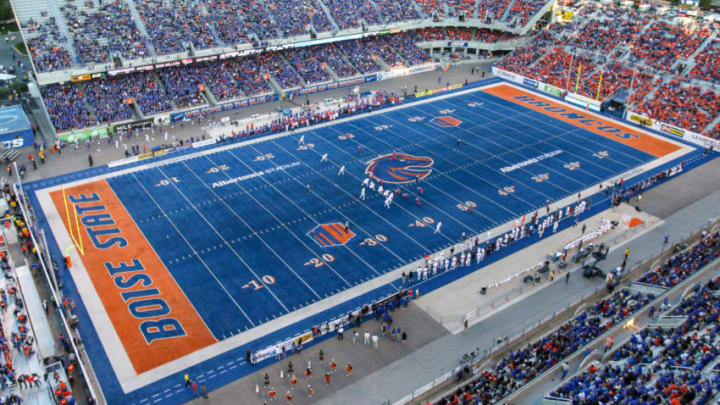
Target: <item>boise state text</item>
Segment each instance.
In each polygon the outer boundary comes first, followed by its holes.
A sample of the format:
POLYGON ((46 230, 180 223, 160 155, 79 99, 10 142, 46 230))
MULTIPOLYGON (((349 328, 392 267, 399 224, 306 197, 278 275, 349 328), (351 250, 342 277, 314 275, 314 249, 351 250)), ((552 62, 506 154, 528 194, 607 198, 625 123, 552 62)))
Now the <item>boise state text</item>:
POLYGON ((365 173, 366 174, 377 181, 382 181, 383 183, 400 184, 412 182, 427 177, 432 171, 432 166, 434 162, 432 158, 423 156, 417 156, 401 153, 392 153, 377 157, 369 161, 365 173))
MULTIPOLYGON (((117 288, 121 290, 120 294, 131 315, 137 319, 145 319, 140 325, 140 330, 148 345, 155 340, 187 336, 179 320, 166 316, 171 313, 171 309, 167 302, 162 296, 158 288, 154 288, 152 279, 138 257, 128 257, 118 258, 118 262, 107 261, 103 263, 108 274, 117 288), (136 289, 139 285, 143 289, 136 289)), ((69 199, 73 204, 77 213, 81 217, 80 221, 88 235, 95 249, 104 250, 115 248, 125 248, 130 245, 107 208, 102 202, 98 194, 94 193, 89 196, 83 194, 77 195, 70 195, 69 199)))

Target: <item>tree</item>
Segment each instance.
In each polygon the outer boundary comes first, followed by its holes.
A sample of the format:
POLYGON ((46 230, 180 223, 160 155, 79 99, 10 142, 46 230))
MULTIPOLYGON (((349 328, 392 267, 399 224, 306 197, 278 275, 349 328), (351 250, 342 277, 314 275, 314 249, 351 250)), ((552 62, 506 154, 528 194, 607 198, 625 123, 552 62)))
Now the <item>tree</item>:
POLYGON ((5 20, 9 20, 13 18, 12 8, 11 7, 8 0, 0 0, 0 20, 5 21, 5 20))

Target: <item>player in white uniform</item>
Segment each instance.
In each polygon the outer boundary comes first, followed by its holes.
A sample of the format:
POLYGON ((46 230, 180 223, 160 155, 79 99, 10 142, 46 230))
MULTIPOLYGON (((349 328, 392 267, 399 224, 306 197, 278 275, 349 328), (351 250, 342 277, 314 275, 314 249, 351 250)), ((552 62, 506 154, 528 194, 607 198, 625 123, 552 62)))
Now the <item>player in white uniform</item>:
POLYGON ((342 165, 339 170, 338 173, 338 175, 344 175, 345 171, 345 165, 342 165))
POLYGON ((363 186, 367 186, 369 184, 370 180, 369 176, 368 178, 365 178, 362 184, 363 186))
POLYGON ((328 154, 326 153, 322 155, 321 162, 327 162, 327 160, 328 154))
POLYGON ((378 193, 383 194, 384 190, 381 184, 379 184, 377 191, 378 193))
POLYGON ((375 185, 373 181, 370 181, 368 187, 369 187, 371 191, 372 189, 374 192, 375 188, 375 185))
POLYGON ((443 222, 439 221, 436 226, 436 228, 434 232, 435 233, 439 233, 442 225, 442 223, 443 222))
POLYGON ((303 145, 305 144, 304 139, 304 134, 299 138, 298 145, 303 145))
POLYGON ((366 188, 364 187, 362 187, 360 195, 360 199, 363 200, 367 199, 366 198, 366 188))

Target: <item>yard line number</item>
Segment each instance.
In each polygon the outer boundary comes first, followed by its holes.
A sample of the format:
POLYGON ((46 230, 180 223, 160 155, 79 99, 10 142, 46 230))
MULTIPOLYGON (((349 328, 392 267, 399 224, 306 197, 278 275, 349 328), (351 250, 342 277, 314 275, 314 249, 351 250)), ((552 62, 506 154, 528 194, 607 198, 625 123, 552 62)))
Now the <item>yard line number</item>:
POLYGON ((468 211, 477 207, 477 205, 475 202, 471 201, 467 201, 464 203, 460 203, 456 205, 458 209, 460 209, 462 211, 468 211))
POLYGON ((315 268, 320 267, 328 263, 334 262, 335 260, 334 256, 328 253, 325 253, 319 258, 316 257, 311 259, 305 263, 303 264, 306 266, 314 266, 315 268))
POLYGON ((263 161, 267 159, 271 159, 275 157, 274 156, 272 153, 268 153, 254 157, 254 161, 263 161))
POLYGON ((217 173, 221 171, 225 171, 229 170, 229 166, 224 164, 221 164, 221 165, 214 167, 209 168, 206 172, 207 173, 217 173))
POLYGON ((410 227, 424 227, 428 225, 432 224, 436 221, 433 218, 429 217, 423 217, 422 220, 417 220, 413 223, 409 224, 410 227))
POLYGON ((172 183, 178 183, 181 181, 176 177, 171 177, 168 179, 163 179, 158 182, 155 186, 156 187, 166 186, 171 184, 172 183))
POLYGON ((388 240, 387 236, 381 234, 377 234, 374 238, 370 237, 364 239, 360 244, 360 246, 365 246, 363 245, 372 246, 376 246, 380 243, 383 243, 388 241, 388 240))
POLYGON ((242 286, 243 289, 248 288, 253 288, 253 290, 258 290, 264 287, 264 285, 270 285, 275 284, 276 280, 273 276, 267 275, 263 275, 261 279, 263 284, 262 284, 256 280, 252 280, 242 286))
POLYGON ((515 193, 515 187, 514 185, 512 186, 506 186, 498 190, 499 195, 504 196, 506 196, 510 194, 515 193))

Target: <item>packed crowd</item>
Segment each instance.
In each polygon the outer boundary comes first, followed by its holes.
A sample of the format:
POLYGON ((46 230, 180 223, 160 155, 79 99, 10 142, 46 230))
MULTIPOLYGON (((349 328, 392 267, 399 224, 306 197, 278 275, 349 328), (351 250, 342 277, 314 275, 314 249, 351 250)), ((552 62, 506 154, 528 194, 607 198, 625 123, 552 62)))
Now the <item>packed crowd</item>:
POLYGON ((225 44, 238 44, 251 42, 250 35, 267 40, 273 39, 279 36, 277 25, 261 0, 245 0, 241 1, 229 0, 204 0, 205 6, 220 38, 225 44))
MULTIPOLYGON (((246 43, 261 44, 272 39, 308 34, 311 28, 317 32, 333 31, 336 23, 339 29, 358 28, 361 21, 371 25, 415 20, 435 14, 455 17, 461 15, 471 18, 479 17, 491 21, 498 21, 507 14, 506 22, 516 15, 521 26, 526 24, 545 2, 537 0, 504 0, 500 2, 464 0, 382 0, 357 2, 345 0, 309 0, 273 1, 245 0, 241 1, 217 0, 178 3, 167 0, 121 0, 73 2, 66 0, 60 5, 63 15, 72 37, 79 64, 108 63, 117 51, 123 58, 134 59, 151 56, 150 43, 158 55, 187 51, 189 44, 198 49, 246 43), (142 21, 134 21, 127 1, 131 1, 142 21), (143 36, 137 24, 142 24, 147 32, 147 39, 143 36), (324 8, 328 10, 331 21, 324 8)), ((50 25, 43 36, 34 39, 34 59, 43 72, 66 68, 73 62, 61 45, 60 37, 52 38, 59 30, 50 25)), ((26 30, 38 29, 27 25, 26 30)))
POLYGON ((311 47, 297 48, 289 50, 283 52, 283 56, 288 60, 293 67, 302 77, 305 82, 309 84, 324 82, 331 79, 330 75, 324 68, 328 59, 326 53, 326 49, 333 49, 328 47, 318 46, 311 47))
POLYGON ((332 25, 317 0, 270 0, 265 2, 268 9, 277 23, 279 29, 284 37, 289 37, 307 34, 311 25, 316 32, 324 32, 333 30, 332 25))
POLYGON ((499 67, 589 98, 602 101, 623 87, 629 90, 628 108, 654 119, 715 138, 720 137, 720 125, 710 126, 720 110, 720 94, 712 88, 689 83, 689 77, 713 82, 719 78, 718 50, 717 42, 705 44, 715 28, 709 25, 697 24, 688 28, 668 21, 656 14, 639 12, 631 9, 589 7, 577 17, 573 24, 553 24, 533 38, 528 45, 518 48, 500 62, 499 67), (680 76, 668 77, 667 72, 680 73, 685 65, 677 65, 678 60, 689 59, 701 46, 706 46, 694 57, 696 63, 687 77, 680 76))
POLYGON ((626 291, 619 291, 609 297, 596 303, 587 310, 561 326, 553 332, 533 343, 529 343, 526 347, 512 352, 498 362, 491 371, 483 371, 473 381, 449 396, 439 401, 437 405, 457 404, 460 400, 464 403, 497 403, 504 397, 561 361, 566 357, 598 337, 652 300, 654 296, 626 291))
POLYGON ((511 22, 512 27, 522 27, 526 25, 534 15, 538 13, 543 6, 547 3, 545 0, 515 0, 511 5, 504 20, 511 22))
POLYGON ((80 88, 72 84, 52 84, 41 88, 44 102, 51 119, 54 125, 58 131, 64 131, 84 128, 93 125, 95 121, 86 105, 80 88))
POLYGON ((234 58, 227 61, 227 70, 232 74, 235 81, 247 96, 257 95, 271 91, 269 84, 264 79, 260 73, 260 68, 262 61, 258 55, 241 58, 234 58))
POLYGON ((476 0, 446 0, 447 7, 450 12, 448 17, 457 17, 463 15, 467 18, 474 18, 476 10, 476 0))
POLYGON ((113 79, 101 80, 90 81, 85 84, 85 97, 94 107, 96 121, 100 123, 108 123, 126 120, 132 118, 132 112, 128 106, 124 101, 122 94, 112 91, 118 83, 113 83, 113 79))
POLYGON ((326 48, 327 65, 334 71, 339 78, 345 78, 358 75, 359 73, 352 63, 346 62, 343 52, 334 44, 329 44, 326 48))
POLYGON ((688 85, 678 80, 671 80, 660 87, 654 92, 654 97, 637 106, 636 111, 651 117, 673 125, 699 133, 704 132, 705 128, 717 117, 720 110, 720 95, 712 90, 704 90, 700 87, 688 85))
POLYGON ((627 41, 639 32, 645 24, 642 18, 634 12, 629 12, 629 15, 619 18, 612 18, 592 20, 581 29, 568 41, 571 46, 606 55, 616 48, 621 41, 627 41))
POLYGON ((380 66, 376 61, 375 55, 370 52, 360 41, 344 41, 333 44, 346 55, 349 60, 357 69, 360 73, 364 74, 377 72, 381 70, 380 66))
POLYGON ((187 51, 187 44, 191 44, 197 49, 204 49, 219 46, 210 29, 210 22, 206 14, 202 11, 199 3, 186 3, 167 0, 133 0, 158 55, 187 51))
MULTIPOLYGON (((613 354, 612 362, 599 368, 593 365, 550 394, 555 398, 571 399, 575 403, 605 403, 609 401, 620 403, 658 403, 667 401, 671 404, 707 404, 720 386, 720 375, 709 377, 703 376, 702 371, 717 358, 720 348, 716 338, 720 326, 716 315, 720 305, 720 299, 716 294, 720 286, 720 277, 701 285, 696 285, 695 290, 672 311, 670 315, 687 317, 683 324, 675 328, 643 329, 632 335, 629 341, 613 354)), ((668 303, 664 301, 663 306, 668 307, 668 303)))
POLYGON ((418 32, 405 32, 385 37, 384 39, 404 60, 406 66, 420 65, 431 61, 432 59, 430 54, 426 49, 417 47, 415 43, 422 41, 422 38, 418 32))
POLYGON ((422 39, 420 32, 403 32, 394 34, 320 45, 259 54, 221 60, 198 62, 184 65, 161 68, 155 71, 143 71, 71 84, 46 86, 41 89, 51 112, 51 120, 59 132, 87 127, 93 124, 115 122, 132 118, 132 111, 125 102, 131 99, 143 114, 147 115, 171 110, 201 105, 211 100, 210 94, 218 101, 254 96, 272 91, 269 80, 274 79, 280 87, 285 89, 332 80, 330 68, 340 79, 383 70, 377 60, 380 56, 391 67, 420 65, 433 60, 428 51, 414 45, 422 39), (63 104, 59 101, 68 94, 70 102, 63 104), (88 105, 96 111, 95 117, 91 114, 88 105))
POLYGON ((284 59, 279 53, 266 52, 258 56, 259 60, 260 72, 272 76, 281 88, 291 88, 303 85, 302 80, 298 74, 284 59))
POLYGON ((702 268, 716 258, 720 256, 720 233, 716 233, 706 236, 697 244, 687 251, 679 253, 668 260, 661 266, 643 275, 638 281, 644 283, 666 287, 671 287, 682 281, 702 268))
POLYGON ((480 0, 478 4, 478 12, 477 14, 481 21, 487 23, 500 22, 513 0, 502 0, 498 1, 486 0, 480 0))
POLYGON ((115 53, 127 59, 143 58, 187 51, 189 44, 198 49, 250 43, 257 47, 274 39, 309 34, 311 29, 318 33, 359 27, 362 20, 369 26, 415 20, 435 15, 456 17, 479 18, 485 22, 498 22, 525 25, 545 4, 543 0, 504 0, 497 2, 486 0, 365 0, 358 2, 346 0, 292 0, 288 1, 232 0, 201 0, 197 2, 173 2, 169 0, 109 0, 105 1, 87 0, 80 2, 64 0, 59 4, 65 24, 69 29, 77 59, 73 61, 63 44, 63 40, 52 17, 40 26, 31 21, 23 27, 29 34, 42 28, 42 35, 32 36, 31 52, 39 71, 43 72, 67 68, 75 62, 83 65, 112 62, 115 53), (140 16, 140 21, 135 21, 128 1, 140 16))
POLYGON ((374 2, 378 7, 382 17, 386 23, 395 23, 397 22, 415 20, 421 18, 421 16, 417 11, 415 7, 416 5, 414 0, 374 0, 374 2))
POLYGON ((27 46, 33 61, 38 72, 45 72, 65 69, 71 67, 72 63, 71 55, 65 47, 67 41, 60 33, 54 17, 50 17, 41 22, 30 19, 23 24, 26 30, 27 46))
POLYGON ((666 22, 656 21, 643 33, 638 36, 631 44, 631 62, 636 63, 641 59, 648 65, 658 70, 665 71, 669 71, 678 58, 687 58, 696 50, 705 38, 711 34, 710 30, 707 28, 700 29, 695 32, 686 29, 666 22))
POLYGON ((151 56, 145 40, 141 34, 124 0, 109 0, 98 5, 90 1, 77 5, 72 2, 66 2, 61 6, 70 31, 73 37, 73 45, 78 56, 79 63, 83 64, 106 63, 111 62, 114 53, 118 53, 123 57, 129 59, 137 59, 151 56))
POLYGON ((694 59, 696 63, 690 72, 690 77, 716 83, 720 83, 720 41, 716 40, 707 45, 694 59))
POLYGON ((493 43, 501 41, 505 41, 518 38, 517 34, 511 34, 506 32, 488 29, 484 28, 480 29, 466 28, 426 28, 418 31, 426 41, 446 40, 455 41, 469 41, 473 40, 480 41, 487 43, 493 43))
POLYGON ((157 70, 157 73, 164 85, 166 92, 174 101, 178 108, 182 108, 205 104, 205 102, 201 95, 204 85, 204 78, 197 67, 190 65, 183 65, 179 66, 168 67, 157 70))
POLYGON ((379 11, 369 0, 358 1, 346 0, 324 0, 333 18, 341 30, 351 28, 356 28, 360 26, 360 20, 364 21, 368 25, 373 25, 382 23, 379 11))
MULTIPOLYGON (((166 95, 155 75, 151 72, 138 72, 138 74, 118 76, 105 79, 111 83, 108 87, 111 94, 119 94, 120 98, 115 102, 122 102, 129 99, 133 100, 135 105, 139 107, 142 113, 146 115, 168 111, 172 109, 172 105, 166 95), (117 93, 117 89, 121 90, 117 93)), ((90 100, 92 105, 101 107, 98 100, 90 100)))

